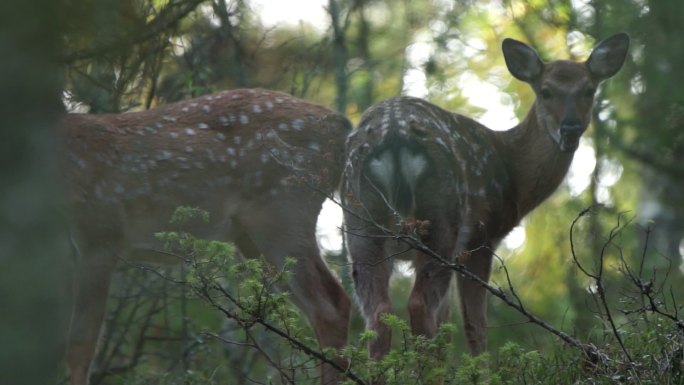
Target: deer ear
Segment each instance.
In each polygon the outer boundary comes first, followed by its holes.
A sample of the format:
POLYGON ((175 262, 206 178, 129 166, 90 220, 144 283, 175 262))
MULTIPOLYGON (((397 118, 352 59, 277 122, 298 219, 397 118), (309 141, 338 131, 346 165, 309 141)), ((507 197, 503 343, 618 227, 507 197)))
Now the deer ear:
POLYGON ((543 64, 536 51, 526 44, 510 38, 505 38, 502 44, 502 49, 507 67, 511 74, 519 80, 531 83, 538 79, 541 75, 543 70, 543 64))
POLYGON ((630 43, 630 39, 628 33, 619 33, 602 41, 595 47, 586 63, 586 65, 590 72, 592 77, 599 82, 615 75, 622 66, 626 57, 630 43))

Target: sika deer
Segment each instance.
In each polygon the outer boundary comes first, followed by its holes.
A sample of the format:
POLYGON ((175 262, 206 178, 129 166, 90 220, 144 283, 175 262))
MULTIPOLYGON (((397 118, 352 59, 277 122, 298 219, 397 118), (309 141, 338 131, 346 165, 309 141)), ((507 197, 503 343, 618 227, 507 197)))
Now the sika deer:
MULTIPOLYGON (((528 213, 548 197, 559 185, 567 172, 581 136, 589 124, 594 94, 600 82, 614 75, 622 67, 629 45, 629 35, 620 33, 602 42, 595 48, 586 62, 580 63, 565 60, 543 63, 531 47, 512 39, 505 39, 502 47, 507 67, 513 76, 530 84, 536 95, 536 101, 524 120, 511 130, 499 132, 493 131, 466 117, 446 111, 423 100, 409 97, 399 97, 382 102, 365 112, 357 129, 349 136, 347 144, 347 164, 343 175, 342 197, 348 210, 345 214, 346 239, 353 267, 355 289, 368 329, 376 331, 379 337, 369 347, 371 357, 380 358, 390 350, 391 333, 380 320, 381 314, 393 312, 387 288, 394 258, 406 258, 410 254, 390 254, 390 241, 378 224, 386 228, 398 228, 397 224, 413 224, 423 243, 448 261, 458 261, 485 281, 489 279, 493 251, 504 236, 528 213)), ((438 326, 448 315, 448 293, 453 273, 443 262, 416 252, 413 258, 416 277, 408 305, 412 331, 416 335, 434 336, 438 326)), ((476 355, 486 350, 486 290, 480 285, 459 275, 458 286, 466 338, 470 351, 476 355)))
MULTIPOLYGON (((210 212, 210 222, 190 229, 195 236, 234 242, 244 255, 252 257, 263 255, 276 266, 282 266, 287 255, 298 258, 289 287, 296 305, 300 307, 312 325, 321 347, 342 348, 346 343, 350 306, 348 296, 321 258, 315 237, 316 220, 325 197, 317 189, 330 193, 336 188, 342 169, 344 139, 352 127, 342 115, 285 94, 263 90, 235 90, 205 96, 141 112, 100 115, 68 115, 61 121, 61 133, 64 138, 64 168, 75 223, 73 233, 80 260, 77 273, 75 305, 70 334, 67 358, 73 385, 87 384, 103 318, 111 274, 118 259, 134 255, 152 256, 164 247, 152 234, 165 228, 175 208, 180 205, 195 206, 210 212)), ((332 367, 323 368, 323 383, 335 382, 337 377, 332 367)))

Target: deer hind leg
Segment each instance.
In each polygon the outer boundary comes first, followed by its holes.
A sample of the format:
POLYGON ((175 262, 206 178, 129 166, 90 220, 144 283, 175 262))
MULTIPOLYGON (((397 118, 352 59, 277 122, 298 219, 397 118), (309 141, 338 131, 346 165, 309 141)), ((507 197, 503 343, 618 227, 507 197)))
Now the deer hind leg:
POLYGON ((379 359, 383 357, 389 352, 391 344, 391 331, 381 320, 383 314, 389 314, 394 313, 389 294, 389 281, 392 271, 393 263, 391 259, 386 257, 384 253, 384 240, 374 236, 376 231, 365 229, 361 235, 354 234, 359 229, 364 229, 356 218, 346 218, 347 240, 349 255, 352 261, 352 274, 356 295, 364 317, 367 329, 377 333, 377 338, 369 343, 369 354, 372 359, 379 359))
POLYGON ((67 352, 67 363, 69 367, 72 385, 88 385, 91 365, 95 356, 105 311, 111 278, 115 263, 114 254, 111 250, 103 250, 87 254, 75 274, 74 306, 70 328, 67 352))
MULTIPOLYGON (((466 277, 458 275, 458 287, 465 335, 471 354, 476 355, 483 353, 486 349, 487 325, 487 317, 486 288, 466 277)), ((481 247, 464 256, 461 261, 467 270, 475 274, 484 281, 488 281, 490 276, 492 259, 492 250, 488 247, 481 247)))
MULTIPOLYGON (((347 344, 347 338, 351 308, 351 301, 339 282, 319 256, 317 249, 312 249, 306 255, 307 263, 298 263, 295 267, 295 275, 290 284, 290 289, 293 294, 294 302, 303 310, 312 326, 320 346, 324 348, 331 347, 339 351, 347 344)), ((342 378, 340 370, 325 364, 322 368, 322 384, 336 384, 342 378)), ((339 358, 334 358, 334 362, 343 370, 347 368, 347 362, 339 358)))
MULTIPOLYGON (((451 297, 450 293, 453 271, 446 266, 437 258, 424 254, 419 254, 415 261, 415 270, 416 278, 413 289, 409 298, 408 307, 411 322, 412 334, 417 335, 423 335, 430 338, 435 336, 438 326, 448 318, 451 297)), ((431 228, 431 232, 426 235, 424 241, 427 247, 446 261, 450 261, 454 252, 455 240, 450 227, 445 220, 435 219, 431 228)))
MULTIPOLYGON (((346 345, 351 309, 351 302, 347 294, 321 257, 315 236, 315 227, 320 205, 313 200, 307 200, 301 196, 290 201, 300 203, 297 214, 290 212, 277 202, 263 204, 253 210, 247 210, 248 214, 241 218, 240 222, 254 247, 272 263, 281 268, 287 257, 295 258, 297 262, 293 267, 293 276, 289 283, 289 290, 292 294, 293 302, 303 311, 314 331, 321 348, 331 347, 339 351, 346 345)), ((340 378, 340 371, 329 365, 322 365, 322 383, 327 384, 337 383, 340 378)), ((339 359, 333 359, 339 367, 346 368, 346 361, 339 359)))

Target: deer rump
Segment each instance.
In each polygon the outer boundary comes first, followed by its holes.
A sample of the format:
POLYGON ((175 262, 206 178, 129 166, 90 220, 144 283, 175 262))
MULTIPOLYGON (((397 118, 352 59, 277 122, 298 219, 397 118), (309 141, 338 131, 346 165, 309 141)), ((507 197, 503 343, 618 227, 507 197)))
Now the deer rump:
POLYGON ((510 230, 516 224, 488 220, 492 214, 511 208, 504 197, 510 196, 507 166, 498 155, 498 150, 478 123, 464 116, 454 114, 416 98, 400 97, 383 102, 365 114, 356 131, 350 135, 347 145, 353 158, 357 158, 363 166, 361 170, 346 169, 347 190, 376 221, 387 225, 388 214, 406 219, 429 220, 431 232, 447 229, 457 232, 462 247, 476 247, 477 232, 490 239, 510 230))

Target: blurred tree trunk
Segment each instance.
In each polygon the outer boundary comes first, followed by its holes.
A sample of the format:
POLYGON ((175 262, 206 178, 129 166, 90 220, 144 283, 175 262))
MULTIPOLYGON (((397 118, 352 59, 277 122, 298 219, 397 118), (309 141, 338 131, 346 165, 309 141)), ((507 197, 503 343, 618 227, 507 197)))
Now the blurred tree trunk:
MULTIPOLYGON (((637 127, 643 130, 639 137, 646 137, 655 157, 684 171, 684 99, 684 92, 680 86, 683 79, 681 69, 684 65, 684 42, 681 25, 684 15, 684 3, 679 1, 667 1, 665 2, 651 2, 648 16, 643 19, 644 24, 644 59, 639 69, 645 86, 645 92, 637 99, 638 121, 637 127)), ((652 246, 669 258, 673 259, 673 266, 678 267, 681 262, 679 246, 684 237, 684 180, 679 176, 653 166, 645 175, 644 186, 650 186, 644 189, 642 207, 651 209, 650 219, 655 220, 655 229, 652 246)))
POLYGON ((337 91, 336 94, 336 110, 342 113, 346 113, 347 105, 347 99, 348 79, 346 66, 348 58, 348 53, 346 43, 346 39, 347 21, 342 19, 343 16, 340 7, 340 1, 336 0, 329 0, 328 7, 328 11, 331 18, 331 25, 333 33, 333 38, 332 42, 334 66, 334 74, 337 91))
POLYGON ((232 2, 230 7, 225 0, 218 0, 213 3, 213 10, 221 22, 221 26, 219 30, 219 36, 222 40, 232 42, 233 46, 233 52, 231 56, 231 61, 228 66, 235 84, 240 88, 249 86, 250 82, 246 68, 246 54, 244 44, 244 24, 248 13, 247 6, 243 0, 237 0, 233 11, 229 13, 229 8, 232 8, 232 2), (238 25, 233 25, 230 19, 231 15, 238 18, 238 25))
POLYGON ((357 103, 359 112, 363 112, 372 105, 374 101, 373 97, 374 85, 374 69, 369 42, 371 38, 370 24, 365 11, 367 2, 364 0, 357 0, 356 6, 358 11, 359 19, 359 32, 356 44, 357 44, 360 56, 363 61, 363 68, 361 90, 357 103))
POLYGON ((0 62, 0 114, 3 120, 0 137, 0 249, 0 383, 16 385, 48 384, 57 382, 57 366, 62 355, 68 315, 65 298, 68 291, 65 271, 68 264, 68 245, 65 228, 58 209, 61 196, 56 171, 55 149, 58 145, 55 135, 54 123, 61 109, 59 96, 61 88, 58 64, 61 24, 60 12, 64 12, 62 1, 40 0, 28 2, 6 1, 0 3, 0 48, 3 58, 0 62))

